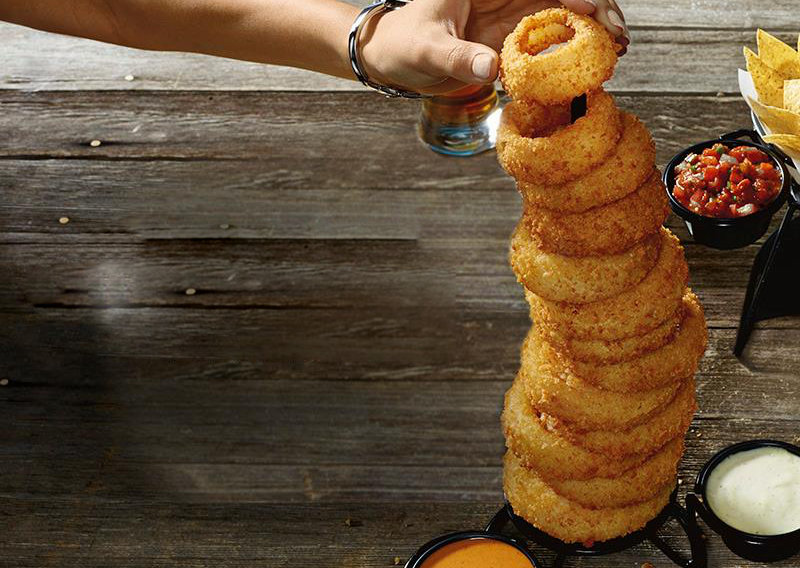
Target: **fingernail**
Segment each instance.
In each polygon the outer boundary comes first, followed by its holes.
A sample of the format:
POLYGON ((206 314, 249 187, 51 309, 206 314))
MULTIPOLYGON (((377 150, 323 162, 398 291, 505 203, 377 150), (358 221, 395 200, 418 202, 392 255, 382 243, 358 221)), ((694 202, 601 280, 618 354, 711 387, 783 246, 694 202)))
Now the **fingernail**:
POLYGON ((490 80, 493 66, 493 57, 486 53, 480 53, 473 58, 471 68, 472 72, 476 79, 483 80, 490 80))
POLYGON ((596 0, 584 0, 585 3, 590 5, 596 8, 597 7, 597 3, 596 0))
POLYGON ((625 24, 617 12, 613 10, 609 10, 607 14, 608 19, 611 24, 618 28, 622 31, 626 31, 626 27, 625 24))

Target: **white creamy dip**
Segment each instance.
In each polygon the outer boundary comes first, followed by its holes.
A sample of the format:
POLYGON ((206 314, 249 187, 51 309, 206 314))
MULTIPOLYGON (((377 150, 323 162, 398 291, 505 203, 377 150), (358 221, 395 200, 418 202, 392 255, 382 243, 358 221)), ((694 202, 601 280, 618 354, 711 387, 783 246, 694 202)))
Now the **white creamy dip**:
POLYGON ((800 457, 784 449, 775 447, 763 447, 733 454, 725 459, 714 468, 708 478, 706 493, 708 505, 723 522, 741 531, 759 535, 775 535, 788 533, 800 528, 800 457))

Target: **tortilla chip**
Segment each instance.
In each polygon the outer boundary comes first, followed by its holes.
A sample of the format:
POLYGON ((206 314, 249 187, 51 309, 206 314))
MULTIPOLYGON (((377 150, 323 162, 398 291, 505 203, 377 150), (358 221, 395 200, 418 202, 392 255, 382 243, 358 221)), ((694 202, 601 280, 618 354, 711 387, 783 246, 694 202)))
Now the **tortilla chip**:
POLYGON ((761 29, 758 29, 757 34, 758 56, 765 64, 785 77, 785 79, 800 79, 800 55, 791 47, 780 40, 761 29))
POLYGON ((784 101, 783 108, 793 112, 800 112, 800 80, 794 79, 796 80, 788 80, 784 82, 784 101))
POLYGON ((777 134, 775 135, 769 135, 764 137, 764 140, 769 143, 777 145, 783 150, 788 153, 793 153, 795 154, 800 153, 800 136, 785 134, 777 134))
POLYGON ((793 112, 777 107, 765 105, 754 99, 748 99, 748 100, 756 114, 765 126, 771 130, 773 134, 790 134, 800 136, 800 113, 793 112))
POLYGON ((783 87, 784 77, 770 67, 757 55, 751 50, 745 47, 744 52, 747 62, 747 69, 751 76, 756 90, 759 96, 760 102, 768 106, 779 107, 783 106, 783 87))

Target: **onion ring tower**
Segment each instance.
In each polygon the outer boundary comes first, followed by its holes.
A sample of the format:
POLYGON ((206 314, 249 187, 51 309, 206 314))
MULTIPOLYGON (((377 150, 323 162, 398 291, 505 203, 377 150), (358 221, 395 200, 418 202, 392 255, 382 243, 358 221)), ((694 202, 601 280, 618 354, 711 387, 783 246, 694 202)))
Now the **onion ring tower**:
POLYGON ((504 402, 503 423, 507 448, 504 475, 505 496, 516 514, 538 529, 566 543, 590 544, 617 538, 641 529, 665 507, 675 486, 685 435, 696 408, 694 375, 707 343, 705 317, 696 297, 687 286, 688 270, 680 242, 662 225, 668 213, 667 196, 655 163, 655 149, 648 130, 635 116, 620 111, 602 85, 613 73, 617 58, 613 37, 592 18, 555 8, 524 18, 503 44, 500 78, 513 101, 505 108, 496 147, 500 164, 516 181, 524 203, 524 212, 512 239, 510 261, 525 291, 534 324, 523 345, 520 371, 504 402), (585 96, 585 114, 572 117, 573 100, 585 96))

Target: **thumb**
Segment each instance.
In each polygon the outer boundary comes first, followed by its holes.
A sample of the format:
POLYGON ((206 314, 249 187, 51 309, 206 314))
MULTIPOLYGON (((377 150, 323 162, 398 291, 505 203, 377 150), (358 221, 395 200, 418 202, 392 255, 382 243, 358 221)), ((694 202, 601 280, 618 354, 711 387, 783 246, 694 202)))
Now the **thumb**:
POLYGON ((437 44, 431 51, 432 61, 430 62, 437 72, 465 83, 490 83, 496 79, 498 64, 498 55, 493 49, 483 44, 465 41, 448 34, 443 39, 437 40, 437 44))

